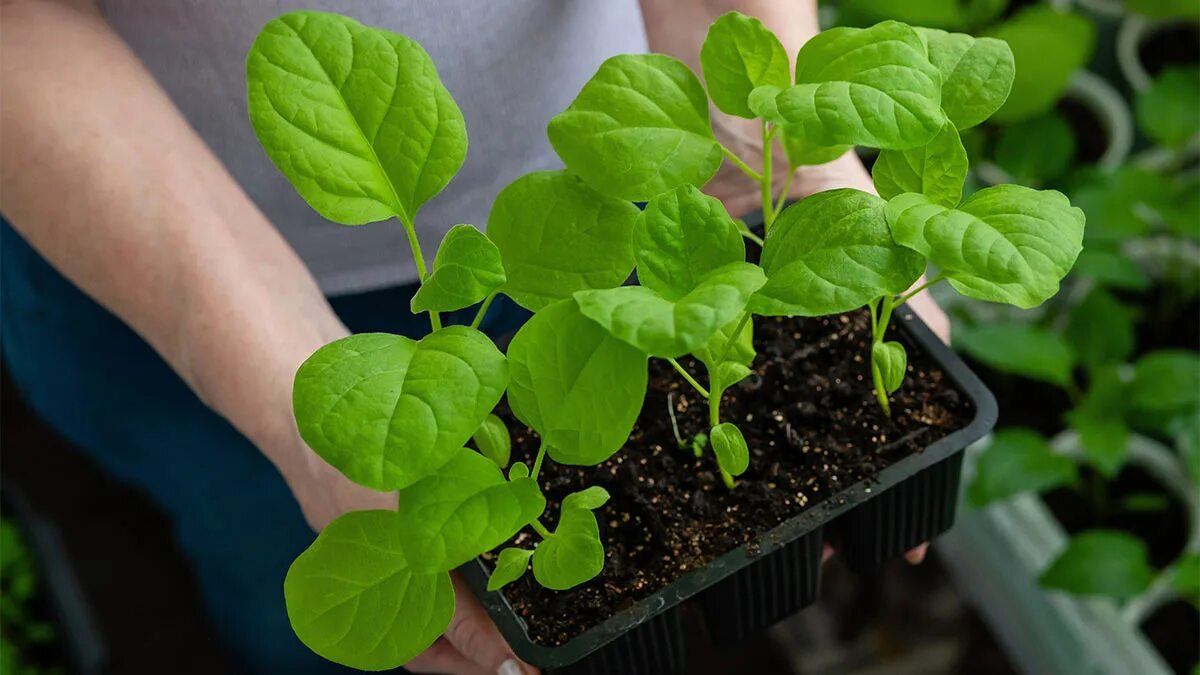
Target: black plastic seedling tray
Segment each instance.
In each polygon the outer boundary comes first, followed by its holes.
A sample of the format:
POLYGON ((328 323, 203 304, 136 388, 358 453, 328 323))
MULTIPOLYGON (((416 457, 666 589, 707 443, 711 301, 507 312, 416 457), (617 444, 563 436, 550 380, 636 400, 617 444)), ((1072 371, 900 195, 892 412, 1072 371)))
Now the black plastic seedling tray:
POLYGON ((825 539, 833 539, 852 568, 864 571, 946 531, 954 521, 964 448, 988 434, 997 420, 997 406, 991 392, 941 340, 904 305, 896 310, 896 337, 911 351, 922 351, 939 365, 953 386, 970 401, 975 415, 967 426, 888 466, 874 479, 856 483, 772 529, 754 541, 734 549, 558 647, 541 646, 530 639, 525 623, 500 592, 486 592, 489 565, 480 558, 459 568, 517 655, 546 672, 564 675, 674 675, 685 671, 681 602, 694 599, 702 610, 711 637, 721 642, 737 641, 801 610, 816 599, 819 587, 822 549, 825 539))

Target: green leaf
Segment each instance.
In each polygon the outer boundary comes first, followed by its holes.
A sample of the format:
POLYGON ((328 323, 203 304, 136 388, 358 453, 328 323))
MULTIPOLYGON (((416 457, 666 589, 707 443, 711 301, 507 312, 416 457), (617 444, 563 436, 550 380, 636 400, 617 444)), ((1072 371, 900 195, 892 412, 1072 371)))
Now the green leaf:
POLYGON ((957 206, 961 200, 969 163, 966 152, 953 125, 948 123, 927 145, 907 150, 882 150, 872 168, 874 187, 881 197, 888 199, 897 195, 910 192, 924 194, 933 202, 951 208, 957 206))
POLYGON ((1032 325, 1014 324, 991 324, 978 327, 956 326, 953 335, 953 345, 976 360, 1000 371, 1043 381, 1066 388, 1070 386, 1075 358, 1070 346, 1061 335, 1032 325))
POLYGON ((559 523, 551 536, 540 543, 533 554, 533 569, 536 581, 550 590, 565 590, 592 579, 602 571, 605 557, 597 523, 593 510, 603 505, 610 497, 603 488, 594 487, 569 495, 563 501, 559 523))
POLYGON ((311 207, 334 222, 356 225, 396 216, 411 225, 420 207, 443 189, 464 162, 468 140, 462 114, 447 89, 441 84, 434 63, 418 43, 398 34, 368 27, 339 15, 308 11, 287 13, 265 24, 246 57, 249 119, 266 153, 311 207))
POLYGON ((1096 171, 1084 172, 1071 191, 1072 201, 1088 215, 1087 237, 1089 241, 1124 241, 1147 232, 1155 219, 1155 211, 1173 196, 1172 187, 1165 177, 1148 170, 1132 166, 1124 166, 1108 173, 1096 171))
POLYGON ((1087 462, 1107 477, 1114 477, 1125 463, 1129 430, 1125 421, 1127 390, 1116 366, 1097 369, 1092 372, 1090 386, 1077 407, 1068 413, 1067 418, 1071 426, 1079 433, 1080 441, 1087 462))
POLYGON ((1075 157, 1076 145, 1074 134, 1062 116, 1054 112, 1046 114, 1002 128, 997 139, 995 149, 995 161, 1015 181, 1022 183, 1043 183, 1057 178, 1067 171, 1075 157))
POLYGON ((1038 115, 1051 109, 1059 99, 1071 76, 1088 62, 1095 44, 1095 26, 1091 20, 1078 14, 1061 11, 1046 4, 1038 4, 1024 9, 1011 19, 990 31, 991 36, 1007 42, 1012 51, 1015 65, 1015 76, 1007 102, 993 115, 996 121, 1010 123, 1038 115))
POLYGON ((1080 254, 1073 269, 1072 273, 1093 279, 1099 286, 1127 290, 1145 290, 1149 285, 1149 280, 1138 265, 1120 252, 1101 248, 1088 243, 1080 254))
POLYGON ((906 374, 907 364, 907 352, 901 343, 891 341, 873 343, 871 354, 871 368, 876 371, 885 389, 885 393, 890 394, 896 391, 902 384, 906 374))
POLYGON ((400 541, 410 568, 417 573, 448 571, 503 543, 524 526, 541 515, 545 508, 545 499, 535 481, 527 477, 507 481, 496 463, 472 450, 464 448, 437 472, 400 492, 398 504, 400 541))
POLYGON ((942 74, 927 60, 925 42, 911 27, 892 21, 886 21, 866 29, 841 27, 822 32, 806 42, 797 56, 795 85, 779 94, 776 100, 777 111, 790 133, 821 146, 860 145, 885 149, 903 149, 921 146, 929 142, 945 124, 946 117, 941 108, 942 74))
POLYGON ((968 490, 968 498, 974 506, 981 506, 1025 492, 1042 492, 1061 485, 1076 483, 1077 478, 1077 466, 1070 458, 1054 453, 1043 437, 1032 430, 1013 427, 997 431, 977 463, 976 474, 968 490))
POLYGON ((1124 5, 1128 11, 1150 17, 1168 19, 1176 18, 1191 19, 1200 19, 1200 5, 1193 0, 1124 0, 1124 5))
POLYGON ((736 223, 728 214, 719 200, 704 194, 693 186, 687 185, 657 196, 648 203, 634 225, 633 248, 639 283, 669 300, 678 300, 696 288, 704 277, 727 264, 745 262, 744 241, 736 223))
POLYGON ((727 388, 737 383, 750 376, 753 371, 746 365, 732 361, 725 361, 717 368, 716 377, 720 384, 721 389, 727 388))
POLYGON ((945 114, 957 129, 962 130, 979 124, 998 110, 1008 97, 1014 82, 1016 67, 1013 52, 1005 41, 992 38, 977 38, 961 33, 949 33, 937 29, 916 28, 926 43, 929 60, 942 74, 941 106, 945 114))
POLYGON ((737 327, 739 320, 734 320, 720 328, 709 340, 705 346, 693 352, 694 356, 703 363, 711 371, 719 367, 718 358, 725 362, 732 362, 748 366, 752 363, 756 355, 753 345, 753 322, 748 320, 743 324, 737 338, 730 347, 728 352, 722 353, 729 340, 729 337, 737 327))
POLYGON ((430 276, 423 281, 411 300, 410 309, 414 314, 427 311, 442 312, 455 311, 478 303, 503 284, 506 279, 499 250, 486 236, 470 225, 455 225, 445 236, 437 251, 430 276))
POLYGON ((425 650, 447 629, 454 610, 454 590, 448 573, 416 574, 409 568, 401 546, 397 514, 391 510, 349 512, 328 524, 314 542, 292 563, 284 582, 284 592, 289 620, 301 641, 320 656, 348 667, 374 671, 397 668, 425 650))
POLYGON ((732 476, 737 476, 745 472, 749 465, 749 452, 747 444, 740 429, 734 424, 726 422, 712 428, 709 437, 720 468, 732 476))
MULTIPOLYGON (((813 143, 803 135, 802 130, 794 128, 791 132, 780 125, 780 137, 791 168, 828 163, 844 155, 853 146, 844 144, 829 146, 824 146, 813 143)), ((771 85, 764 85, 755 88, 751 93, 748 102, 751 109, 755 115, 773 123, 782 125, 785 121, 778 111, 777 98, 784 88, 771 85)))
POLYGON ((1135 363, 1133 379, 1129 388, 1130 403, 1135 410, 1151 413, 1178 413, 1194 411, 1200 404, 1200 356, 1193 352, 1182 350, 1163 350, 1148 353, 1135 363))
POLYGON ((611 289, 579 292, 574 296, 582 313, 619 339, 649 355, 664 358, 674 358, 702 348, 720 328, 741 315, 754 292, 766 282, 761 268, 747 262, 735 262, 718 269, 700 280, 695 288, 677 300, 670 300, 647 288, 639 286, 625 286, 611 289))
POLYGON ((882 295, 902 293, 924 272, 925 264, 921 256, 895 244, 884 215, 884 201, 874 196, 854 189, 837 189, 814 194, 784 209, 779 215, 766 240, 761 261, 768 278, 767 284, 755 295, 750 305, 755 314, 821 316, 855 309, 882 295))
POLYGON ((700 52, 700 61, 709 94, 717 108, 731 115, 751 119, 757 117, 748 104, 749 95, 754 88, 763 85, 772 85, 782 88, 790 85, 790 71, 787 53, 778 38, 757 19, 735 12, 728 12, 720 17, 710 26, 700 52))
POLYGON ((1154 573, 1148 561, 1146 545, 1137 537, 1121 531, 1091 530, 1071 537, 1066 548, 1043 573, 1039 580, 1040 586, 1086 596, 1102 596, 1123 600, 1136 596, 1147 588, 1152 581, 1154 573))
POLYGON ((1015 185, 999 185, 980 190, 969 197, 956 209, 948 209, 919 194, 909 193, 894 198, 887 204, 886 217, 895 241, 926 256, 961 294, 977 299, 1007 303, 1026 309, 1039 305, 1058 291, 1060 281, 1071 268, 1082 247, 1085 215, 1057 191, 1039 191, 1015 185))
POLYGON ((508 465, 511 455, 511 437, 505 423, 497 415, 489 414, 472 437, 476 446, 483 455, 495 462, 498 467, 503 468, 508 465))
POLYGON ((1172 587, 1184 597, 1194 604, 1200 603, 1200 553, 1189 553, 1180 557, 1173 566, 1173 573, 1171 579, 1172 587))
POLYGON ((661 54, 617 55, 605 61, 567 109, 550 120, 548 131, 550 142, 567 167, 600 192, 631 201, 646 201, 660 193, 685 184, 703 185, 715 174, 722 161, 722 152, 710 126, 707 96, 697 76, 682 62, 661 54))
POLYGON ((1138 312, 1120 303, 1108 291, 1097 287, 1078 305, 1071 310, 1064 334, 1083 365, 1093 368, 1108 364, 1123 362, 1134 348, 1134 325, 1138 312))
POLYGON ((1158 75, 1150 89, 1137 95, 1135 101, 1136 117, 1140 130, 1153 141, 1168 148, 1181 148, 1200 133, 1200 89, 1200 68, 1175 66, 1168 68, 1158 75))
POLYGON ((516 462, 509 468, 508 479, 511 481, 521 478, 525 478, 530 476, 530 471, 528 466, 523 462, 516 462))
POLYGON ((588 187, 577 177, 561 171, 531 173, 519 178, 501 191, 493 205, 488 222, 488 235, 500 251, 507 280, 501 290, 524 308, 536 311, 579 290, 616 287, 625 281, 633 270, 634 261, 631 240, 634 224, 639 215, 637 207, 627 201, 603 196, 588 187))
POLYGON ((353 335, 323 346, 300 366, 293 387, 293 407, 300 434, 307 444, 320 456, 353 481, 376 490, 399 490, 436 471, 459 451, 498 402, 508 382, 508 368, 504 357, 484 334, 468 327, 452 326, 433 332, 417 342, 402 336, 379 333, 353 335))
POLYGON ((615 337, 582 314, 574 300, 564 300, 537 312, 514 336, 508 351, 512 376, 508 392, 508 401, 515 415, 523 422, 537 431, 548 445, 550 457, 561 464, 592 465, 602 462, 624 445, 642 407, 647 386, 647 355, 615 337))
POLYGON ((489 578, 487 585, 487 591, 497 591, 506 585, 522 577, 528 568, 535 551, 518 548, 510 547, 501 550, 497 559, 496 567, 489 578))

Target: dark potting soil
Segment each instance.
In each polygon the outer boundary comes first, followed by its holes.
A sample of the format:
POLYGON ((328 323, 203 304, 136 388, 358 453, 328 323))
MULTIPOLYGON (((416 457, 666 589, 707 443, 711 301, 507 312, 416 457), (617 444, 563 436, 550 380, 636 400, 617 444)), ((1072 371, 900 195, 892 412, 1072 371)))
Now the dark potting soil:
POLYGON ((1076 139, 1075 162, 1094 163, 1100 159, 1108 148, 1108 132, 1096 112, 1082 102, 1071 98, 1063 98, 1057 105, 1057 111, 1063 116, 1076 139))
MULTIPOLYGON (((719 479, 711 449, 698 458, 678 444, 672 429, 670 408, 685 442, 708 429, 706 403, 663 361, 652 359, 645 407, 625 448, 597 467, 572 467, 546 461, 540 480, 548 502, 546 524, 553 529, 561 500, 570 493, 595 484, 608 489, 612 499, 596 513, 606 549, 606 568, 597 578, 565 592, 542 589, 529 574, 505 588, 505 596, 528 625, 531 639, 543 645, 557 646, 705 564, 861 480, 873 478, 887 465, 966 425, 972 417, 969 401, 953 388, 937 365, 923 353, 911 348, 908 373, 903 387, 892 398, 893 418, 884 417, 874 397, 867 358, 870 339, 869 319, 865 310, 837 316, 811 319, 758 319, 755 324, 757 357, 752 375, 725 393, 721 419, 738 422, 751 449, 750 467, 730 492, 719 479)), ((531 462, 539 445, 536 435, 509 416, 514 433, 513 459, 531 462)), ((530 547, 534 536, 522 531, 509 544, 530 547)), ((693 374, 704 370, 689 357, 679 361, 693 374)))
POLYGON ((1159 651, 1164 660, 1173 671, 1181 675, 1194 672, 1193 669, 1200 660, 1200 643, 1195 636, 1200 635, 1200 610, 1184 601, 1177 601, 1165 605, 1146 619, 1142 624, 1142 630, 1159 651))
POLYGON ((1139 46, 1138 56, 1145 70, 1152 76, 1156 76, 1169 66, 1176 65, 1196 65, 1200 59, 1200 23, 1192 22, 1169 25, 1154 32, 1139 46))

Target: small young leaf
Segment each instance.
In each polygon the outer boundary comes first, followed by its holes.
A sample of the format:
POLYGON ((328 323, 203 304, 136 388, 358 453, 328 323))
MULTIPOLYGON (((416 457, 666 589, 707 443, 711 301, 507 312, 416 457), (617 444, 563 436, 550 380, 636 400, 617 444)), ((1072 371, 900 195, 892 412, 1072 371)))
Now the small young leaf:
POLYGON ((624 445, 641 410, 647 385, 647 355, 618 339, 582 314, 574 300, 563 300, 536 313, 515 335, 507 351, 512 374, 508 392, 508 401, 515 415, 523 422, 537 431, 550 447, 549 454, 557 462, 575 465, 593 465, 602 462, 624 445))
POLYGON ((499 249, 507 279, 501 290, 524 308, 536 311, 579 290, 616 287, 628 278, 634 265, 631 235, 640 210, 628 201, 603 196, 588 187, 576 176, 560 171, 528 173, 507 186, 495 199, 488 221, 488 235, 499 249))
POLYGON ((1070 346, 1060 335, 1035 326, 1019 324, 993 324, 980 327, 956 326, 953 335, 953 345, 973 358, 999 371, 1044 381, 1066 388, 1070 385, 1075 358, 1070 346))
POLYGON ((448 573, 416 574, 409 568, 401 546, 397 513, 388 510, 349 512, 328 524, 314 542, 292 563, 284 582, 284 593, 289 620, 301 641, 320 656, 348 667, 375 671, 397 668, 428 648, 446 630, 454 611, 454 590, 448 573))
POLYGON ((548 131, 551 144, 568 169, 600 192, 631 201, 645 201, 684 184, 702 185, 715 174, 722 161, 722 152, 710 126, 707 96, 699 80, 684 63, 662 54, 616 55, 604 62, 567 109, 550 120, 548 131))
POLYGON ((753 322, 749 320, 741 324, 742 329, 726 353, 722 353, 730 336, 740 322, 739 320, 734 320, 720 328, 709 340, 705 346, 693 352, 694 356, 703 363, 710 371, 719 367, 718 358, 722 361, 729 361, 745 365, 752 363, 756 355, 753 345, 753 322))
POLYGON ((1079 434, 1086 461, 1107 477, 1114 477, 1125 463, 1129 430, 1125 421, 1128 392, 1116 366, 1093 370, 1089 388, 1077 407, 1068 413, 1067 418, 1070 424, 1079 434))
POLYGON ((1011 19, 990 31, 991 36, 1007 43, 1012 51, 1015 67, 1015 74, 1008 99, 994 115, 995 121, 1012 122, 1029 118, 1047 111, 1059 100, 1071 76, 1088 62, 1094 47, 1096 27, 1093 21, 1081 15, 1060 10, 1047 4, 1037 4, 1025 8, 1011 19))
POLYGON ((1170 148, 1181 148, 1200 133, 1200 87, 1200 71, 1194 67, 1176 67, 1168 68, 1158 75, 1149 91, 1138 94, 1135 103, 1138 126, 1145 135, 1160 145, 1170 148))
POLYGON ((1067 457, 1054 453, 1043 437, 1028 429, 1012 427, 997 431, 977 463, 976 475, 968 490, 968 496, 971 503, 978 507, 1027 491, 1038 492, 1062 485, 1074 483, 1077 479, 1077 465, 1067 457))
POLYGON ((1149 279, 1138 265, 1120 252, 1104 249, 1089 243, 1080 254, 1073 269, 1074 274, 1093 279, 1099 286, 1125 290, 1143 290, 1149 287, 1149 279))
POLYGON ((719 200, 704 194, 690 184, 657 196, 649 202, 636 221, 633 231, 633 248, 639 283, 669 300, 677 300, 696 288, 700 280, 715 270, 726 265, 745 261, 745 245, 738 227, 719 200))
POLYGON ((957 206, 961 200, 969 163, 966 152, 953 125, 948 123, 927 145, 907 150, 884 150, 880 152, 872 171, 874 185, 880 196, 886 199, 908 192, 925 194, 932 202, 951 208, 957 206))
POLYGON ((482 332, 462 326, 451 326, 431 333, 418 342, 402 336, 379 333, 355 334, 323 346, 299 367, 293 387, 293 409, 301 436, 316 453, 356 483, 378 490, 402 489, 440 468, 462 448, 501 398, 509 379, 505 358, 482 332))
POLYGON ((525 478, 530 476, 530 468, 523 462, 515 462, 509 469, 508 478, 511 482, 520 478, 525 478))
POLYGON ((862 145, 884 149, 905 149, 927 144, 947 121, 941 107, 942 74, 927 59, 925 42, 911 27, 892 21, 886 21, 866 29, 840 27, 824 31, 806 42, 797 56, 795 85, 781 92, 776 99, 778 113, 786 128, 812 143, 825 146, 862 145))
POLYGON ((599 487, 591 487, 584 491, 568 495, 563 501, 559 523, 550 537, 539 543, 532 557, 535 578, 541 585, 553 590, 565 590, 592 579, 603 570, 605 556, 596 519, 592 510, 603 505, 608 500, 608 493, 599 487))
POLYGON ((1104 596, 1120 600, 1128 599, 1144 591, 1152 581, 1154 573, 1148 561, 1146 545, 1137 537, 1121 531, 1091 530, 1072 537, 1066 548, 1040 577, 1039 582, 1042 587, 1066 591, 1078 595, 1104 596))
POLYGON ((878 371, 880 379, 885 389, 885 393, 890 394, 896 391, 902 384, 906 373, 907 363, 907 354, 902 344, 892 341, 876 342, 872 347, 871 358, 871 367, 878 371))
POLYGON ((674 358, 702 348, 722 326, 734 320, 744 311, 751 295, 766 282, 761 268, 746 262, 736 262, 721 268, 704 277, 692 291, 675 301, 668 300, 650 289, 639 286, 625 286, 612 289, 577 292, 575 298, 583 314, 597 323, 614 336, 648 355, 664 358, 674 358))
POLYGON ((1082 247, 1084 214, 1057 191, 1039 191, 1015 185, 998 185, 976 192, 954 210, 931 202, 925 195, 909 193, 893 198, 887 205, 886 217, 895 241, 926 256, 961 294, 977 299, 1007 303, 1025 309, 1039 305, 1058 291, 1060 281, 1070 269, 1082 247))
POLYGON ((419 44, 399 34, 367 27, 349 18, 321 12, 303 11, 284 14, 266 24, 246 56, 249 119, 267 154, 310 206, 327 219, 352 226, 397 216, 411 225, 420 206, 441 191, 461 166, 466 155, 467 137, 463 116, 447 89, 441 84, 433 62, 419 44))
POLYGON ((447 312, 465 308, 481 301, 504 283, 506 278, 498 248, 485 235, 469 225, 456 225, 447 233, 438 249, 430 276, 424 281, 411 299, 410 308, 413 314, 428 311, 447 312))
POLYGON ((1123 362, 1134 348, 1134 323, 1138 313, 1117 301, 1109 292, 1097 287, 1082 302, 1071 310, 1065 331, 1065 336, 1083 365, 1094 368, 1104 365, 1123 362))
POLYGON ((502 469, 507 466, 511 455, 511 438, 508 430, 502 419, 493 414, 489 414, 472 437, 476 446, 483 455, 493 461, 502 469))
POLYGON ((1135 364, 1133 380, 1130 386, 1129 393, 1131 406, 1136 410, 1149 413, 1175 413, 1190 412, 1200 406, 1200 356, 1193 352, 1182 350, 1162 350, 1149 353, 1139 359, 1135 364))
POLYGON ((771 85, 783 88, 790 84, 790 71, 787 53, 778 38, 757 19, 737 12, 730 12, 721 16, 710 26, 700 52, 700 61, 709 94, 717 108, 729 114, 753 120, 756 115, 748 106, 750 92, 760 85, 771 85))
POLYGON ((1008 97, 1013 84, 1016 68, 1012 51, 1005 41, 992 38, 977 38, 964 34, 926 28, 917 28, 918 33, 926 40, 929 60, 942 73, 941 103, 942 109, 955 127, 960 130, 975 126, 989 117, 998 110, 1008 97))
POLYGON ((814 194, 784 209, 779 215, 766 240, 761 261, 768 278, 767 284, 753 297, 750 307, 755 314, 778 316, 819 316, 853 310, 882 295, 902 293, 924 272, 925 264, 921 256, 893 242, 884 214, 884 201, 874 196, 854 189, 837 189, 814 194))
POLYGON ((1054 111, 1046 114, 1002 128, 997 139, 995 149, 995 162, 1014 180, 1021 183, 1036 183, 1041 184, 1059 177, 1069 169, 1075 157, 1076 143, 1074 135, 1064 118, 1054 111))
POLYGON ((737 476, 745 472, 749 465, 749 450, 742 433, 736 425, 726 422, 712 428, 709 437, 720 468, 732 476, 737 476))
POLYGON ((493 592, 518 579, 524 575, 529 566, 534 551, 518 548, 510 547, 501 550, 498 556, 496 566, 488 580, 487 590, 493 592))
POLYGON ((400 492, 398 503, 399 521, 396 525, 409 567, 415 572, 424 573, 451 570, 480 554, 501 544, 545 510, 545 500, 535 481, 527 477, 506 481, 501 471, 493 461, 469 449, 463 449, 437 472, 400 492))
POLYGON ((751 375, 753 371, 748 366, 732 361, 725 361, 718 367, 716 375, 717 379, 721 384, 721 388, 726 388, 738 383, 751 375))

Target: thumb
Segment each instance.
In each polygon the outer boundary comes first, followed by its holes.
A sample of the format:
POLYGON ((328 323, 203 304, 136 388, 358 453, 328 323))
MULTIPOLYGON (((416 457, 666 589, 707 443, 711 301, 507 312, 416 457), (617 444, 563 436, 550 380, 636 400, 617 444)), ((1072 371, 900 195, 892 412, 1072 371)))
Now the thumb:
POLYGON ((512 651, 486 612, 456 572, 452 576, 455 589, 455 613, 443 637, 461 653, 487 671, 499 675, 539 675, 537 669, 519 660, 512 651))

